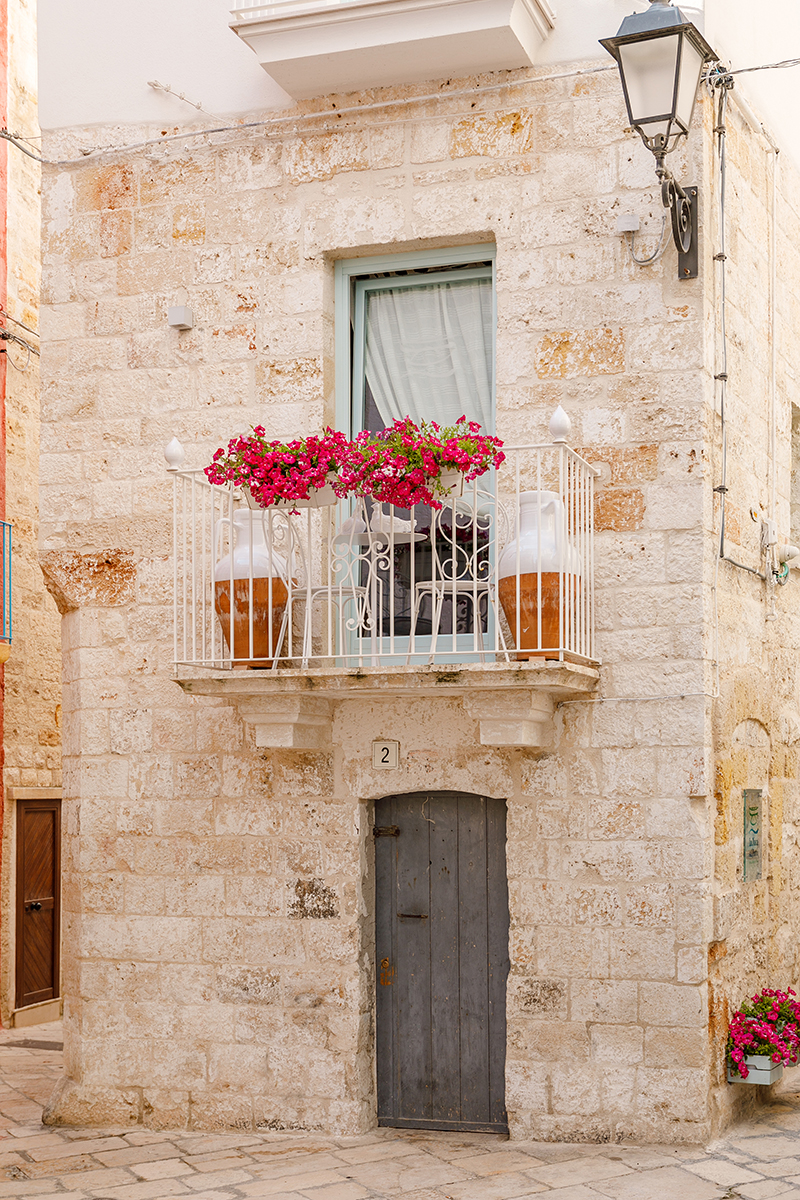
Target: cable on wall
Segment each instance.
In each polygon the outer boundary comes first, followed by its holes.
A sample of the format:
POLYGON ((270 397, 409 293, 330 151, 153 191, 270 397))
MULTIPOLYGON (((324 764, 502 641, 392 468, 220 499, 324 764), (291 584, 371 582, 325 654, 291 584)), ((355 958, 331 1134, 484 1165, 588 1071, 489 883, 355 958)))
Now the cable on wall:
POLYGON ((214 134, 289 125, 328 118, 394 108, 431 101, 472 96, 505 90, 525 84, 535 84, 561 79, 574 78, 617 70, 616 63, 588 68, 531 77, 527 79, 432 93, 325 110, 302 113, 289 113, 282 116, 209 128, 196 129, 134 143, 88 149, 78 159, 50 160, 27 148, 19 137, 6 129, 0 129, 0 136, 11 143, 24 154, 45 166, 54 167, 80 166, 95 160, 105 154, 128 152, 214 134))
MULTIPOLYGON (((472 87, 445 92, 440 91, 418 96, 394 99, 300 114, 286 113, 278 117, 193 130, 139 142, 87 149, 79 159, 52 160, 36 153, 23 144, 26 139, 5 129, 0 129, 0 136, 11 143, 24 154, 43 165, 50 167, 64 167, 79 166, 107 154, 130 152, 155 146, 228 132, 238 132, 257 128, 266 129, 333 117, 393 108, 435 100, 487 94, 528 83, 533 84, 597 74, 617 70, 616 63, 531 77, 527 79, 472 87)), ((724 72, 729 76, 763 70, 781 69, 800 66, 799 58, 724 72)), ((153 80, 151 85, 175 95, 196 107, 196 103, 153 80)), ((717 73, 711 73, 703 78, 711 82, 717 73)))
POLYGON ((662 225, 658 244, 656 250, 649 257, 641 259, 636 257, 634 249, 635 239, 635 232, 627 232, 625 238, 631 260, 638 266, 649 266, 661 259, 667 247, 668 236, 666 211, 662 217, 662 225))

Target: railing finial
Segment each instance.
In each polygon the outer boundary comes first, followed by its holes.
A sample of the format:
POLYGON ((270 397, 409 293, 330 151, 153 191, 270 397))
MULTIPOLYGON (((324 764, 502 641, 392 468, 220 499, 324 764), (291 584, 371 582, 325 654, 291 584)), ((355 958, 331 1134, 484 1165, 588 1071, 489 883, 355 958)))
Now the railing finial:
POLYGON ((559 404, 552 416, 549 423, 549 431, 555 443, 565 443, 571 430, 571 421, 563 407, 559 404))
POLYGON ((164 450, 164 454, 167 464, 167 471, 176 472, 180 470, 185 460, 186 455, 183 447, 177 437, 173 437, 164 450))

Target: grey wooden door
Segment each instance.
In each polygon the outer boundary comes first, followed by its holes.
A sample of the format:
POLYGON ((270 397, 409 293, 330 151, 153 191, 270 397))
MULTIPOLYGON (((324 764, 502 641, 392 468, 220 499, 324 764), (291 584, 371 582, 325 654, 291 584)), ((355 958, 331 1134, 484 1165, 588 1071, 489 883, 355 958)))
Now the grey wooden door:
POLYGON ((377 1043, 378 1123, 387 1126, 504 1132, 507 1128, 504 1093, 509 916, 505 850, 506 802, 465 794, 439 792, 388 797, 376 802, 375 831, 376 863, 377 1043))

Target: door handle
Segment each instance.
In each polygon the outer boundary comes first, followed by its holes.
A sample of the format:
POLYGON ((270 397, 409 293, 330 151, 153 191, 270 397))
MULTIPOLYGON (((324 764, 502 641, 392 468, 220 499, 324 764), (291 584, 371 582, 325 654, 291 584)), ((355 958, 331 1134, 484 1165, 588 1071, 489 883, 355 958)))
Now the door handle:
POLYGON ((397 917, 404 919, 411 919, 428 920, 428 914, 408 913, 397 913, 397 917))
POLYGON ((42 908, 42 903, 39 901, 32 901, 24 907, 29 911, 40 911, 42 908))

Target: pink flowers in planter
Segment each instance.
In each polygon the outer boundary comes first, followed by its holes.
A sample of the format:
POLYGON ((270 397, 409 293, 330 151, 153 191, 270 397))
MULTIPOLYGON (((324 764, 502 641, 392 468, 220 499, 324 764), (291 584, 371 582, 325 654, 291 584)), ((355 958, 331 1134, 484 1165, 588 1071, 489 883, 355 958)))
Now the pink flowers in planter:
POLYGON ((410 417, 397 420, 390 427, 377 433, 364 431, 351 440, 341 433, 327 428, 323 434, 285 443, 277 441, 267 442, 263 426, 255 426, 251 434, 232 438, 227 447, 218 449, 204 473, 212 484, 232 483, 249 489, 256 502, 266 507, 278 501, 309 500, 310 491, 330 484, 337 496, 368 496, 403 509, 422 504, 441 509, 441 498, 449 493, 441 482, 442 472, 461 471, 469 481, 504 462, 500 439, 480 432, 481 426, 461 416, 455 426, 442 428, 434 422, 414 423, 410 417))
POLYGON ((320 489, 330 482, 337 494, 344 495, 337 484, 337 473, 349 459, 351 443, 342 433, 327 429, 322 437, 314 436, 289 442, 267 441, 264 426, 255 426, 250 434, 236 436, 229 441, 227 449, 221 448, 214 453, 212 464, 204 468, 207 479, 213 484, 231 483, 249 490, 255 501, 265 508, 278 501, 309 500, 312 489, 320 489))
POLYGON ((437 423, 423 421, 418 425, 409 417, 396 420, 393 425, 377 433, 363 432, 357 435, 349 463, 343 474, 350 493, 405 508, 420 504, 442 509, 441 498, 449 493, 441 483, 441 472, 461 471, 469 481, 504 462, 501 439, 480 433, 480 425, 461 416, 455 426, 442 428, 437 423))
POLYGON ((754 1056, 768 1056, 773 1063, 785 1065, 795 1064, 800 1056, 800 1005, 793 990, 789 988, 786 992, 773 989, 763 989, 731 1016, 726 1052, 730 1068, 746 1080, 749 1074, 746 1058, 754 1056))

